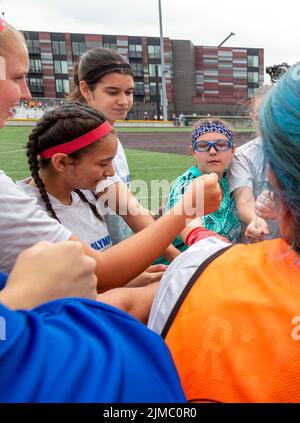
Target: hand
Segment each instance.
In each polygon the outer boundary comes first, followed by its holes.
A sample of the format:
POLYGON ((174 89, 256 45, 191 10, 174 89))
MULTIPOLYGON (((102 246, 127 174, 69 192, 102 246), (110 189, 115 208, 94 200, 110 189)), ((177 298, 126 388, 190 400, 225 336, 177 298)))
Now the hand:
POLYGON ((5 287, 0 294, 0 300, 13 309, 21 308, 26 309, 31 308, 48 301, 60 298, 69 297, 82 297, 91 299, 95 299, 97 294, 96 287, 97 283, 97 279, 94 272, 96 265, 95 260, 85 255, 80 243, 72 241, 67 241, 53 244, 43 241, 24 251, 19 255, 5 287))
POLYGON ((258 216, 264 219, 275 220, 277 219, 277 215, 274 197, 274 193, 267 190, 264 190, 258 197, 255 204, 257 217, 258 216))
POLYGON ((260 242, 264 240, 265 234, 266 236, 269 232, 268 225, 265 220, 257 216, 250 222, 245 232, 246 237, 250 243, 260 242))
POLYGON ((205 174, 200 177, 195 179, 189 186, 181 201, 181 205, 186 216, 192 218, 201 216, 209 214, 217 210, 220 206, 222 199, 222 194, 220 186, 218 182, 218 176, 214 173, 208 174, 210 175, 205 174))
POLYGON ((167 268, 167 266, 162 264, 156 264, 158 265, 153 265, 148 267, 145 271, 129 282, 126 286, 127 287, 142 287, 147 285, 151 283, 158 282, 160 281, 164 273, 167 268))

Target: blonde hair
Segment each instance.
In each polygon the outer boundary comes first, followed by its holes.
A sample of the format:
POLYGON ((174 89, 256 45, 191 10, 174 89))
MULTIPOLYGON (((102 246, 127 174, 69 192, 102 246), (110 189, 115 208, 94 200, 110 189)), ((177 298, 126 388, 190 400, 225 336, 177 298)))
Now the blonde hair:
POLYGON ((17 44, 21 43, 25 46, 26 46, 26 42, 23 34, 16 29, 11 25, 5 22, 4 23, 4 28, 0 33, 0 56, 4 57, 7 56, 12 49, 12 45, 13 43, 17 44))

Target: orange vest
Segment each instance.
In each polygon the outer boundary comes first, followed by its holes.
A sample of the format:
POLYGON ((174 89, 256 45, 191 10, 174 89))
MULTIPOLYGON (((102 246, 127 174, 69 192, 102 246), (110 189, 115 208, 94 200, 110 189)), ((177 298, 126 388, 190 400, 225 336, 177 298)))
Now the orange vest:
POLYGON ((246 402, 300 402, 300 269, 299 256, 281 239, 251 245, 237 245, 224 252, 206 266, 202 265, 190 281, 178 302, 163 332, 179 373, 184 391, 189 401, 246 402))

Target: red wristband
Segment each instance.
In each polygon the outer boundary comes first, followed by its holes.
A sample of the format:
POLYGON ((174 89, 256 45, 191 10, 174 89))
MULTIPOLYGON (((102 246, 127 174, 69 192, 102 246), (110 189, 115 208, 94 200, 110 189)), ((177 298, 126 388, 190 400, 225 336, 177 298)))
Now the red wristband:
POLYGON ((189 246, 193 245, 196 242, 203 239, 213 236, 225 242, 229 243, 229 241, 224 237, 214 232, 202 227, 199 227, 192 229, 189 233, 186 238, 185 243, 189 246))

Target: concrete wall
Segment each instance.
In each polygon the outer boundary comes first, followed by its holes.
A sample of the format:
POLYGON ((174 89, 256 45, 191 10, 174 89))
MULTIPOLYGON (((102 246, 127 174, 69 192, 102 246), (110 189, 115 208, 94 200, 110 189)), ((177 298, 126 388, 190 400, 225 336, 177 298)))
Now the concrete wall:
POLYGON ((185 113, 189 113, 193 110, 192 103, 192 98, 196 95, 195 86, 195 49, 193 43, 188 40, 172 40, 172 49, 173 71, 174 108, 174 110, 177 115, 181 112, 185 113))

